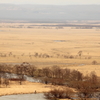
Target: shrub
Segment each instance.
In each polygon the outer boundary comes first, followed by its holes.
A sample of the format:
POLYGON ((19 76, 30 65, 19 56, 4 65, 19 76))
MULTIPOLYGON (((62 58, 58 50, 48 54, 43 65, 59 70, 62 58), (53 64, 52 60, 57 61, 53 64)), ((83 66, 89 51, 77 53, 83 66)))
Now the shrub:
POLYGON ((57 100, 58 97, 59 99, 62 98, 72 99, 72 97, 74 93, 72 89, 64 87, 65 88, 55 88, 48 92, 49 93, 44 93, 44 94, 46 98, 46 99, 57 100))
POLYGON ((95 65, 97 64, 97 61, 94 60, 93 62, 92 60, 92 64, 95 65))

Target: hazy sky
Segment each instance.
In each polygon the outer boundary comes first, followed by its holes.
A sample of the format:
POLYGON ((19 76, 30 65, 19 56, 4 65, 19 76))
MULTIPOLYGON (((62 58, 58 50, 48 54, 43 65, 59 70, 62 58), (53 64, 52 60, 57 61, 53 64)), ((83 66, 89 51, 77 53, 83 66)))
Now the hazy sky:
POLYGON ((46 4, 53 5, 51 4, 56 5, 69 5, 70 4, 71 5, 76 4, 74 5, 79 4, 100 4, 100 0, 0 0, 0 3, 5 3, 18 4, 46 4))

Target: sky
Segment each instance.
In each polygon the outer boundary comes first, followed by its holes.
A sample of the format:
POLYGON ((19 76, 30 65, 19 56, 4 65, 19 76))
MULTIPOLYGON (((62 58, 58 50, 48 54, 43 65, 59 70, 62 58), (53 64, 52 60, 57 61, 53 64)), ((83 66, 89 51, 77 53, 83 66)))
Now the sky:
POLYGON ((90 4, 94 5, 92 4, 98 4, 96 5, 100 4, 100 0, 0 0, 0 4, 4 3, 15 4, 39 4, 52 5, 79 5, 86 4, 86 5, 90 4))

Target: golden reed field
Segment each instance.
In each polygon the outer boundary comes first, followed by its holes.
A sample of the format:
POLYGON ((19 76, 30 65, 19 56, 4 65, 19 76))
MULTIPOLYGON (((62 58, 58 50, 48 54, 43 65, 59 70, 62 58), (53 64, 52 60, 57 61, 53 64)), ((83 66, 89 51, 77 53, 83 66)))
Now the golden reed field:
MULTIPOLYGON (((69 68, 78 70, 84 73, 87 73, 92 71, 96 71, 97 75, 100 75, 99 71, 100 69, 100 29, 95 28, 95 27, 91 29, 78 29, 74 27, 65 27, 61 28, 53 27, 49 27, 37 26, 43 24, 35 24, 35 26, 31 23, 0 23, 0 63, 6 63, 10 64, 15 63, 13 64, 24 62, 28 62, 33 64, 38 67, 47 67, 55 65, 59 65, 60 67, 64 68, 68 67, 69 68), (93 61, 97 62, 94 65, 93 61)), ((56 23, 52 24, 55 25, 55 24, 56 23)))

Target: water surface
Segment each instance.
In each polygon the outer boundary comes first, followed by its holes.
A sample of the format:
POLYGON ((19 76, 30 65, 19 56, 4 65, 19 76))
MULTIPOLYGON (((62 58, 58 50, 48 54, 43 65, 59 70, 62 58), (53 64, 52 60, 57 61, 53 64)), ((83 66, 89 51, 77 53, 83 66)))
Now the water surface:
POLYGON ((43 93, 38 93, 40 94, 28 94, 14 95, 2 96, 1 95, 0 100, 46 100, 44 97, 43 93))

